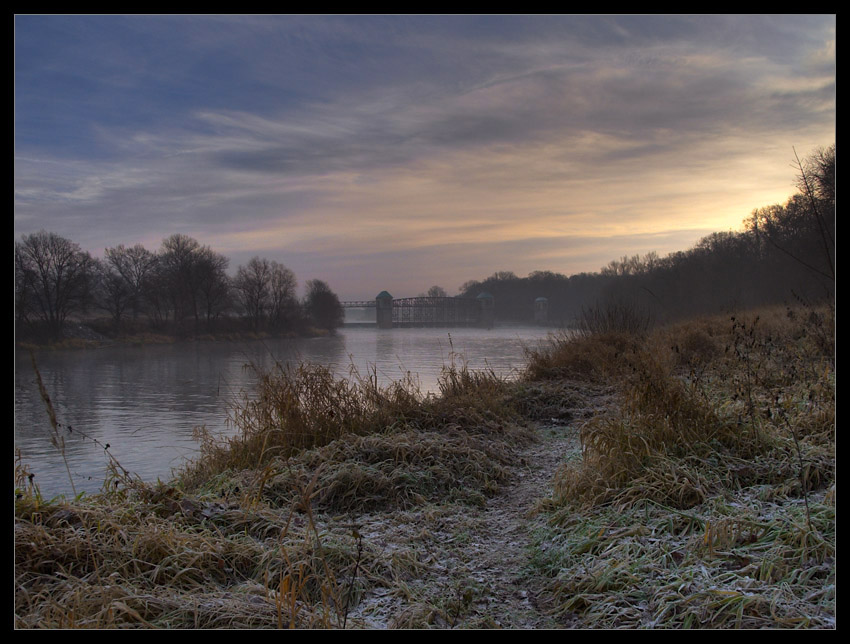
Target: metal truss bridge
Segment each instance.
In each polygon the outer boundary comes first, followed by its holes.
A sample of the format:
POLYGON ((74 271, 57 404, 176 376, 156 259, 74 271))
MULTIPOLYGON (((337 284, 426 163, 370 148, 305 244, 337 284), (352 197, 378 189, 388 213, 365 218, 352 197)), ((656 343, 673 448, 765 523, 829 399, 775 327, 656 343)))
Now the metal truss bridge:
POLYGON ((376 325, 380 328, 430 327, 491 327, 493 319, 493 298, 484 292, 476 298, 448 297, 427 297, 394 298, 384 290, 375 300, 359 301, 345 301, 341 303, 344 308, 376 308, 376 325))

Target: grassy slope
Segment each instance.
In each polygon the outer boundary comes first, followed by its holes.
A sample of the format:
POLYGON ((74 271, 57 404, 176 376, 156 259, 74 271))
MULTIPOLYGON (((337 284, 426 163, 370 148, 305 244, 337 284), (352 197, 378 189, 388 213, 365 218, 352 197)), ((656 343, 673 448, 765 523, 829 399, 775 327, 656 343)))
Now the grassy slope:
POLYGON ((835 612, 835 454, 834 314, 810 311, 696 321, 643 334, 591 329, 579 336, 554 338, 548 350, 530 354, 528 372, 516 383, 452 364, 444 372, 441 397, 422 397, 409 382, 381 390, 370 377, 340 381, 318 366, 265 373, 256 396, 235 405, 231 414, 243 431, 239 438, 220 445, 203 436, 202 458, 171 484, 147 485, 128 477, 117 466, 107 494, 72 502, 44 500, 28 483, 26 467, 18 464, 15 518, 15 618, 17 627, 356 627, 370 624, 356 617, 377 597, 392 597, 398 611, 381 622, 390 626, 491 626, 497 623, 476 603, 479 587, 454 580, 453 592, 418 593, 415 584, 456 551, 493 538, 475 533, 480 512, 516 484, 516 464, 535 442, 540 418, 580 431, 582 453, 564 454, 550 495, 541 489, 537 515, 527 521, 532 544, 520 573, 537 592, 533 610, 548 617, 544 624, 587 627, 833 627, 835 612), (613 391, 617 404, 589 415, 574 414, 592 391, 613 391), (387 534, 363 533, 363 516, 382 517, 387 534), (451 538, 432 539, 436 525, 452 525, 451 538), (425 543, 440 544, 439 557, 425 552, 425 543), (403 540, 389 537, 404 527, 403 540))
POLYGON ((537 557, 539 572, 550 574, 551 609, 595 627, 832 627, 835 615, 835 451, 834 319, 830 314, 777 312, 743 318, 702 320, 659 331, 637 342, 622 336, 593 334, 578 345, 572 341, 534 363, 537 377, 560 377, 571 371, 617 383, 621 403, 608 414, 599 415, 582 427, 583 459, 564 466, 557 474, 551 507, 551 528, 542 539, 556 544, 537 557))

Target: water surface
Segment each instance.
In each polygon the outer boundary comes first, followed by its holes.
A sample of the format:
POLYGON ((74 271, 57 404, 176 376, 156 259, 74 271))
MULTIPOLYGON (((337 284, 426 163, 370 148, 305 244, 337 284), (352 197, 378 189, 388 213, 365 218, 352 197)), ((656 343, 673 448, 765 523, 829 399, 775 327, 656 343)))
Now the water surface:
MULTIPOLYGON (((422 392, 436 391, 441 368, 462 357, 472 369, 491 369, 500 375, 512 376, 525 365, 525 348, 535 346, 548 335, 546 330, 534 327, 498 327, 494 329, 404 329, 344 328, 335 336, 321 338, 248 342, 203 342, 165 345, 105 347, 93 350, 44 351, 35 353, 38 368, 64 431, 65 451, 76 491, 97 492, 106 477, 107 459, 102 446, 106 445, 122 466, 145 480, 169 479, 173 470, 197 453, 198 446, 193 437, 193 428, 202 425, 218 435, 234 431, 227 423, 227 404, 253 387, 253 370, 245 367, 250 364, 269 369, 276 361, 293 364, 305 361, 330 366, 341 377, 348 377, 352 366, 362 375, 376 373, 381 384, 400 379, 409 371, 418 378, 422 392)), ((50 443, 51 430, 45 406, 40 397, 29 354, 21 351, 16 352, 14 441, 45 497, 71 493, 72 487, 59 451, 50 443)))

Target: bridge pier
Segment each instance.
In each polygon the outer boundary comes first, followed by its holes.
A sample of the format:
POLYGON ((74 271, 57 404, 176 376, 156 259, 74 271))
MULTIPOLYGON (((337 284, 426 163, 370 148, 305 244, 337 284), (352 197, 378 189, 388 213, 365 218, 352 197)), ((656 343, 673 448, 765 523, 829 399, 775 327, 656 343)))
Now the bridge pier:
POLYGON ((494 299, 492 295, 486 292, 481 292, 476 299, 477 299, 479 307, 479 326, 489 329, 494 326, 495 312, 494 299))

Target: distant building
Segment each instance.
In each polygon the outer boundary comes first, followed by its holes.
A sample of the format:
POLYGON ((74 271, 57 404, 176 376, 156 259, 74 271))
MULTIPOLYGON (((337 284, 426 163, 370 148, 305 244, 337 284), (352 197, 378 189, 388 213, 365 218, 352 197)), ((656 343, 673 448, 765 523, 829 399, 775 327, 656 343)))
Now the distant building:
POLYGON ((534 322, 539 325, 544 325, 548 324, 548 299, 544 297, 537 297, 534 303, 534 322))
POLYGON ((389 329, 393 328, 393 296, 384 290, 376 296, 376 320, 378 328, 383 329, 389 329))

